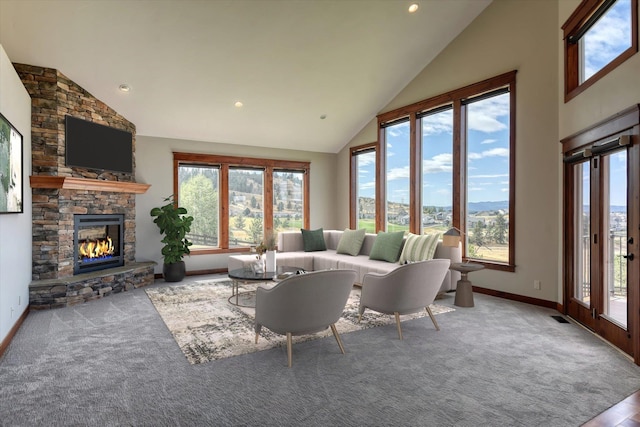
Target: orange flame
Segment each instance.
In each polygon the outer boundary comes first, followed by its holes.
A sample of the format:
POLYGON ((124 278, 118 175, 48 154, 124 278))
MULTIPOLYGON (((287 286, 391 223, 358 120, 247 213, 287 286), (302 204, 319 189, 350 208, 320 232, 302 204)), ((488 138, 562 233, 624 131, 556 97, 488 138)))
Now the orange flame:
POLYGON ((88 258, 90 259, 103 257, 113 255, 115 251, 111 238, 107 236, 106 240, 86 241, 79 246, 79 254, 84 258, 88 258))

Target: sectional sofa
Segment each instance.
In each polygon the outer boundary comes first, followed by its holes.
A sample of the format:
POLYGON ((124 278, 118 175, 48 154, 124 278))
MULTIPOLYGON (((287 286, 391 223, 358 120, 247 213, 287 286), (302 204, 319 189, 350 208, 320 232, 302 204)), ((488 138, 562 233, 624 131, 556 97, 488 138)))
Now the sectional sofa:
MULTIPOLYGON (((292 266, 301 268, 307 271, 312 271, 330 269, 351 269, 356 271, 358 275, 358 283, 362 282, 364 275, 368 273, 387 273, 402 265, 398 262, 390 262, 378 259, 370 259, 377 235, 365 233, 358 255, 338 253, 337 249, 345 231, 337 230, 322 230, 326 250, 305 251, 305 242, 300 231, 278 232, 278 251, 276 257, 276 263, 280 266, 292 266)), ((452 263, 461 261, 461 248, 443 246, 442 241, 438 241, 435 249, 434 258, 440 258, 449 259, 452 263)), ((255 255, 231 255, 228 260, 228 270, 241 269, 255 261, 255 255)), ((443 281, 440 292, 446 292, 455 290, 457 282, 460 278, 460 272, 449 270, 443 281)), ((406 237, 401 244, 406 243, 406 237)))

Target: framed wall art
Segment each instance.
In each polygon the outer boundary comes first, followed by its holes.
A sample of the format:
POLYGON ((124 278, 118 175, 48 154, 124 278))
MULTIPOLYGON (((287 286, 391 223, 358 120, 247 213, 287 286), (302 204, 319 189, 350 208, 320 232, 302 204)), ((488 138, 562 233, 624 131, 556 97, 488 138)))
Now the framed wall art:
POLYGON ((19 213, 23 213, 23 137, 1 113, 0 115, 0 214, 19 213))

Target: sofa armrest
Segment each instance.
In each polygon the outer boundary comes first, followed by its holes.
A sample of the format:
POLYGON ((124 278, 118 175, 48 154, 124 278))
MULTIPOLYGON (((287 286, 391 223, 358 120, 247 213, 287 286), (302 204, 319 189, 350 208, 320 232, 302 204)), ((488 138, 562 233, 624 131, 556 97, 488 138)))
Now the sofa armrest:
MULTIPOLYGON (((458 263, 462 262, 462 257, 461 246, 453 247, 445 246, 442 241, 439 241, 437 245, 435 255, 434 253, 434 258, 449 259, 451 263, 458 263)), ((456 289, 458 280, 460 280, 461 276, 460 272, 449 270, 445 277, 441 291, 451 291, 456 289)))
POLYGON ((304 243, 302 238, 302 234, 299 230, 297 231, 280 231, 277 238, 278 242, 278 252, 287 252, 304 251, 304 243))

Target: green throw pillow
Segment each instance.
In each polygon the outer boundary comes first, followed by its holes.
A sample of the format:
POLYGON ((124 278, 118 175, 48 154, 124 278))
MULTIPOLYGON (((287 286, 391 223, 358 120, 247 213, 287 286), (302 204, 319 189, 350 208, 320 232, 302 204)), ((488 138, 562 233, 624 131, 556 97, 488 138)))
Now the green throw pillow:
POLYGON ((301 229, 302 236, 303 240, 304 252, 320 251, 326 251, 326 244, 324 239, 323 230, 322 228, 315 230, 311 230, 301 229))
POLYGON ((439 234, 417 235, 409 233, 405 242, 399 262, 400 264, 404 264, 407 262, 413 262, 433 259, 439 238, 439 234))
POLYGON ((404 235, 404 231, 392 232, 379 231, 373 245, 369 258, 373 260, 381 260, 394 263, 398 261, 402 245, 404 235))
POLYGON ((338 244, 336 252, 340 254, 347 254, 353 256, 357 256, 359 253, 365 237, 366 229, 361 229, 355 230, 345 229, 342 235, 338 244))

